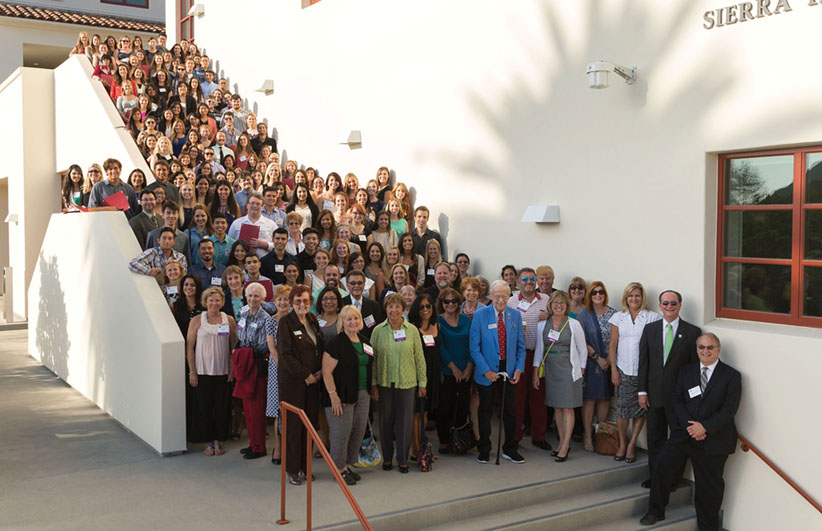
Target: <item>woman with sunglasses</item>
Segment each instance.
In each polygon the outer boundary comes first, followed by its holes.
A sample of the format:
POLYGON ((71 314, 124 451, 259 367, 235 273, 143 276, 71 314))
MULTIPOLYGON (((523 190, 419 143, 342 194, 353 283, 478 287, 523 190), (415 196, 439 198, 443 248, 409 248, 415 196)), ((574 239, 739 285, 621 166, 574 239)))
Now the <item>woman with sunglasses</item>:
POLYGON ((568 315, 573 318, 577 318, 578 314, 585 309, 586 281, 578 276, 573 278, 569 284, 568 293, 571 299, 571 303, 569 307, 568 315))
POLYGON ((579 313, 578 318, 585 332, 588 356, 584 379, 582 417, 584 434, 583 439, 584 449, 589 452, 594 452, 592 440, 592 422, 595 410, 599 422, 606 421, 610 405, 608 349, 611 331, 609 322, 616 310, 608 306, 608 293, 602 281, 593 281, 585 297, 585 309, 579 313))
POLYGON ((420 449, 420 415, 424 416, 421 423, 427 424, 428 420, 437 410, 438 405, 440 374, 440 355, 441 339, 436 304, 432 297, 427 294, 422 294, 411 304, 408 314, 408 320, 418 329, 423 347, 423 355, 425 360, 427 381, 426 390, 426 399, 424 409, 418 399, 415 404, 412 437, 411 461, 416 460, 420 449))
MULTIPOLYGON (((468 422, 469 401, 474 364, 470 355, 469 338, 472 319, 461 312, 462 298, 457 291, 451 288, 444 288, 437 299, 438 321, 440 328, 440 358, 439 369, 442 379, 440 386, 440 401, 437 411, 437 431, 439 439, 439 453, 449 453, 451 427, 461 427, 468 422)), ((478 293, 474 286, 467 287, 478 293)))

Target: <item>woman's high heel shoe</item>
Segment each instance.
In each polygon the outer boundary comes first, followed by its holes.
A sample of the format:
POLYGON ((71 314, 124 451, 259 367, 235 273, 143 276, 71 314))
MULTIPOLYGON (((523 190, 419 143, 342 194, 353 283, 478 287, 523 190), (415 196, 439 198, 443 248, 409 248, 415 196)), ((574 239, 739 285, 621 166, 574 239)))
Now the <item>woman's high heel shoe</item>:
POLYGON ((561 456, 557 455, 555 458, 555 461, 558 462, 564 462, 567 460, 568 456, 570 453, 570 446, 567 451, 565 456, 561 456))

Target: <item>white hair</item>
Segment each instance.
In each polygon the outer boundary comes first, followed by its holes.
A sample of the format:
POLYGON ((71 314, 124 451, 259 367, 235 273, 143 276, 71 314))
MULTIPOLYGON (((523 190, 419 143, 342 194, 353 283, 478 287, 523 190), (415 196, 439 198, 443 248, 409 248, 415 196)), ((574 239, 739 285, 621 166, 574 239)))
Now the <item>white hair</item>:
POLYGON ((266 290, 264 286, 260 283, 256 282, 253 282, 246 286, 245 291, 246 295, 254 291, 258 292, 264 299, 266 295, 266 290))
POLYGON ((510 287, 506 281, 499 279, 497 279, 492 282, 489 288, 489 292, 492 294, 497 287, 503 287, 507 290, 511 289, 510 288, 510 287))

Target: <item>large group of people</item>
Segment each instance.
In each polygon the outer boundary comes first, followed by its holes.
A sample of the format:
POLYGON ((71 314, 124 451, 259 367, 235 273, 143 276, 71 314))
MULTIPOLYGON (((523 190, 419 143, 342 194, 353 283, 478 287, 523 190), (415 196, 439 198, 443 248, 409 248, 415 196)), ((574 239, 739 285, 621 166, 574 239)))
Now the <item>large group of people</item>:
MULTIPOLYGON (((721 480, 705 471, 720 460, 703 459, 711 441, 733 430, 733 413, 738 405, 738 374, 728 367, 715 371, 737 387, 728 391, 727 416, 703 418, 681 393, 680 369, 719 352, 719 339, 678 318, 683 298, 671 289, 660 295, 659 313, 650 310, 643 284, 631 282, 612 306, 604 283, 573 276, 565 290, 555 288, 553 268, 504 266, 496 281, 472 274, 469 254, 457 253, 449 263, 440 234, 428 226, 429 209, 412 204, 406 183, 392 183, 391 171, 383 166, 363 185, 354 173, 321 172, 281 158, 267 128, 210 68, 210 59, 185 40, 167 49, 164 35, 149 40, 147 49, 139 39, 82 36, 75 51, 89 56, 154 174, 152 184, 138 168, 121 181, 122 163, 111 158, 86 170, 73 165, 64 177, 63 206, 67 210, 108 205, 107 199, 121 191, 127 204, 120 203, 143 251, 130 262, 130 270, 156 278, 186 341, 187 436, 209 456, 225 453, 221 443, 247 430, 250 443, 240 451, 246 460, 267 456, 266 417, 274 419, 273 464, 283 462, 278 433, 279 400, 301 407, 322 436, 344 481, 352 486, 362 479, 353 466, 371 416, 376 415, 384 469, 407 473, 420 451, 420 425, 436 423, 439 454, 455 453, 452 437, 456 429, 472 431, 479 464, 491 461, 491 413, 499 400, 504 428, 503 458, 517 464, 526 462, 518 450, 524 436, 559 463, 567 461, 577 435, 585 452, 594 452, 595 425, 608 419, 611 400, 615 398, 619 445, 613 460, 632 464, 637 458, 637 437, 647 422, 652 503, 647 521, 663 517, 667 494, 681 477, 685 455, 707 463, 697 473, 697 510, 708 511, 711 524, 721 480), (556 425, 557 447, 546 439, 552 422, 556 425), (713 483, 708 504, 699 481, 713 483)), ((301 485, 306 473, 306 431, 290 412, 285 467, 291 484, 301 485)), ((715 448, 727 456, 728 443, 715 448)))

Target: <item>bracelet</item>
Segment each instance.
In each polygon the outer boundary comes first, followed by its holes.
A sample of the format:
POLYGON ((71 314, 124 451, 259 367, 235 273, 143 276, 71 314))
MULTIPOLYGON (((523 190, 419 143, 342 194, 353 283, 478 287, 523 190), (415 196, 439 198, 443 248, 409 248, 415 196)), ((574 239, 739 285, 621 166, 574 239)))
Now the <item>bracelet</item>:
POLYGON ((335 395, 337 394, 336 390, 331 390, 333 391, 329 391, 329 395, 333 394, 335 395))

